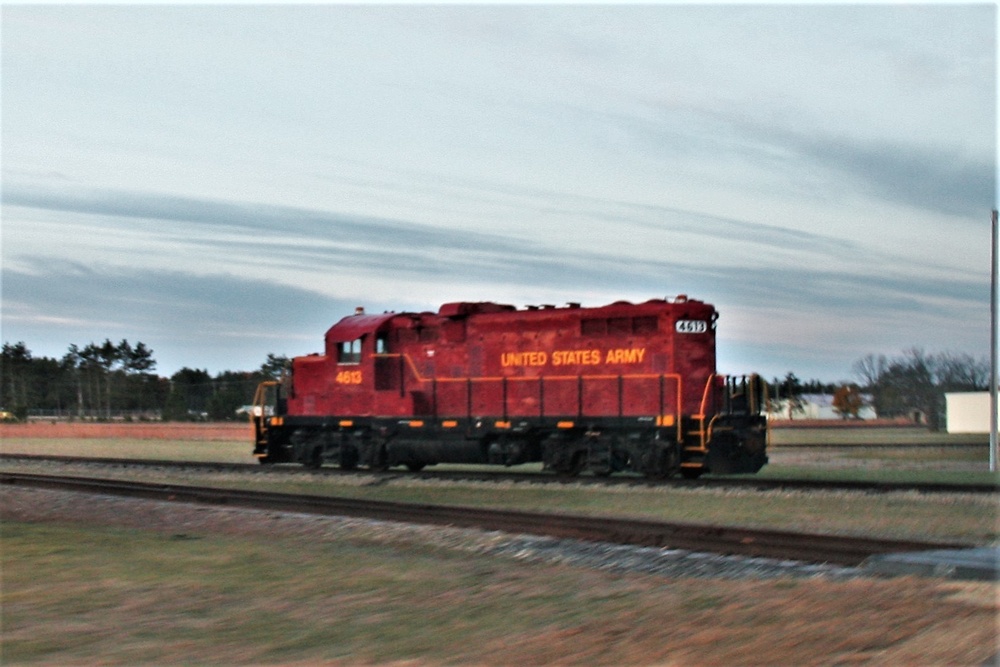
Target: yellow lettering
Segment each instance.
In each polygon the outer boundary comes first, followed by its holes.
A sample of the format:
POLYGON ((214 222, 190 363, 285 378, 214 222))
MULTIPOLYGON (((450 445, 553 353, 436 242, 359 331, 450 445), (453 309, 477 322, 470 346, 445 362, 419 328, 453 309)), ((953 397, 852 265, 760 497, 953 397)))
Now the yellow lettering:
POLYGON ((579 350, 555 350, 550 353, 546 351, 502 352, 500 362, 503 367, 517 367, 528 366, 532 367, 545 366, 550 363, 554 366, 614 364, 640 364, 644 361, 646 348, 614 348, 603 352, 599 349, 579 350))
POLYGON ((556 366, 571 365, 593 365, 600 364, 602 356, 600 350, 557 350, 552 353, 552 364, 556 366))
POLYGON ((547 364, 548 360, 548 354, 544 351, 531 351, 529 352, 507 352, 501 353, 501 364, 504 367, 521 366, 543 366, 547 364))
POLYGON ((354 385, 361 384, 363 380, 363 376, 361 371, 353 370, 351 371, 341 371, 336 375, 335 380, 337 384, 348 385, 354 385))
POLYGON ((618 348, 609 350, 608 351, 605 358, 605 363, 610 364, 633 364, 642 363, 646 349, 644 348, 618 348))

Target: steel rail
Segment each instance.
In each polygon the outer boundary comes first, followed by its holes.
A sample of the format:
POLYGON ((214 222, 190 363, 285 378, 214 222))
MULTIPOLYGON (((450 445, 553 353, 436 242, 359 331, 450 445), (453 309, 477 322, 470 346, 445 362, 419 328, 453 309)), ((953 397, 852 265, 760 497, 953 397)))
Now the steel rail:
POLYGON ((798 490, 835 491, 839 490, 871 493, 912 492, 934 494, 1000 494, 1000 484, 962 484, 891 482, 848 480, 829 481, 825 480, 769 479, 759 477, 682 479, 652 480, 635 475, 624 475, 609 477, 562 477, 549 473, 515 472, 503 468, 494 471, 450 470, 424 470, 419 472, 354 470, 343 470, 337 467, 307 468, 296 464, 263 466, 257 463, 202 462, 148 459, 131 459, 0 453, 0 461, 19 461, 108 466, 127 468, 174 468, 179 470, 236 472, 250 474, 266 474, 270 473, 310 475, 321 474, 335 476, 373 475, 384 481, 399 479, 425 479, 495 483, 512 481, 539 484, 582 484, 600 486, 641 486, 651 488, 669 487, 682 488, 741 488, 755 490, 798 490))
POLYGON ((288 512, 357 517, 390 521, 451 526, 621 544, 856 566, 874 554, 968 547, 968 544, 879 539, 648 520, 437 505, 242 490, 76 477, 0 472, 0 484, 38 487, 96 494, 136 497, 163 501, 207 504, 288 512))

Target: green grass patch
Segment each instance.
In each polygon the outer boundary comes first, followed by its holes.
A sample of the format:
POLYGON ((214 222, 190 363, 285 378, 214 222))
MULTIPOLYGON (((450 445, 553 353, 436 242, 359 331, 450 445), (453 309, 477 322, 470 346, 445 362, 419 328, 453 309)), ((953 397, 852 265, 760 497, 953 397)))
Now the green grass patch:
MULTIPOLYGON (((169 483, 243 488, 409 502, 513 508, 538 511, 557 510, 613 516, 635 516, 662 520, 765 527, 851 534, 869 534, 907 538, 984 543, 998 539, 996 498, 985 496, 944 496, 918 493, 880 494, 793 492, 771 492, 630 487, 593 488, 574 485, 535 485, 528 483, 475 484, 423 481, 407 476, 389 479, 377 476, 353 478, 269 475, 253 476, 187 472, 106 471, 105 476, 169 483)), ((986 471, 986 448, 974 447, 864 447, 836 449, 816 448, 817 463, 808 462, 813 449, 805 449, 806 461, 792 465, 768 465, 754 477, 766 479, 801 479, 917 483, 1000 484, 1000 477, 986 471), (983 470, 957 470, 979 460, 983 456, 983 470)), ((128 440, 33 440, 37 453, 212 461, 250 461, 248 443, 128 440)), ((540 465, 527 465, 515 470, 540 471, 540 465)), ((10 442, 3 442, 3 451, 12 451, 10 442)))
POLYGON ((840 454, 842 458, 854 461, 866 461, 873 460, 889 463, 893 462, 906 463, 975 463, 988 464, 989 458, 989 447, 973 446, 962 446, 960 447, 917 447, 903 448, 893 447, 871 448, 858 448, 854 450, 845 451, 840 454))
POLYGON ((996 499, 985 495, 941 495, 912 493, 887 493, 770 491, 629 486, 601 487, 578 485, 542 485, 504 482, 495 484, 427 481, 404 477, 387 480, 378 476, 347 478, 332 476, 257 476, 249 480, 243 475, 166 471, 153 476, 126 470, 105 472, 102 476, 162 483, 223 487, 413 503, 504 508, 543 512, 554 511, 615 517, 626 516, 659 520, 836 533, 965 542, 980 545, 1000 538, 996 499))
POLYGON ((302 493, 316 493, 376 500, 453 505, 483 506, 531 511, 559 511, 597 515, 626 516, 663 520, 850 534, 866 534, 905 538, 987 543, 1000 537, 996 499, 979 496, 946 497, 915 493, 863 494, 844 492, 761 492, 753 491, 626 488, 595 489, 588 487, 535 487, 520 485, 504 488, 459 485, 427 485, 414 482, 369 487, 294 483, 265 483, 258 487, 302 493))
MULTIPOLYGON (((733 476, 746 479, 791 480, 839 481, 879 482, 909 484, 992 485, 1000 489, 1000 474, 983 471, 942 470, 926 469, 896 469, 881 467, 840 468, 836 467, 824 468, 805 466, 788 466, 768 465, 757 474, 733 476)), ((874 459, 882 462, 886 459, 874 459)))
POLYGON ((777 447, 788 445, 797 446, 806 445, 861 446, 872 445, 988 445, 989 435, 985 433, 977 434, 954 434, 943 432, 931 431, 924 427, 868 427, 864 426, 844 427, 833 426, 807 427, 782 426, 771 428, 769 432, 769 445, 777 447))

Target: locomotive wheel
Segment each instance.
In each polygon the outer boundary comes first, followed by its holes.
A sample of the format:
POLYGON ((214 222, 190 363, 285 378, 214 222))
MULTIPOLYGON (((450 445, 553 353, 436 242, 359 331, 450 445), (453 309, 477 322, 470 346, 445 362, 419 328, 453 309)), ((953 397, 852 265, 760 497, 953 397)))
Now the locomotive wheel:
POLYGON ((681 471, 682 476, 686 479, 693 480, 698 479, 705 471, 701 468, 682 468, 681 471))
POLYGON ((424 468, 426 464, 422 463, 411 463, 413 462, 405 464, 408 470, 412 472, 419 472, 424 468))
POLYGON ((358 462, 358 453, 353 447, 341 444, 339 467, 344 470, 353 470, 357 468, 358 462))
POLYGON ((376 448, 372 453, 372 459, 368 465, 368 469, 377 472, 384 472, 389 470, 388 455, 385 444, 372 445, 376 448))
POLYGON ((304 463, 305 467, 316 469, 321 468, 323 461, 323 448, 318 446, 313 448, 311 455, 308 461, 304 463))
POLYGON ((666 479, 672 476, 677 471, 679 464, 679 452, 675 446, 670 446, 661 449, 653 454, 654 462, 643 472, 648 479, 666 479))
POLYGON ((579 475, 587 465, 586 451, 578 451, 573 456, 569 465, 555 469, 558 475, 562 477, 575 477, 579 475))

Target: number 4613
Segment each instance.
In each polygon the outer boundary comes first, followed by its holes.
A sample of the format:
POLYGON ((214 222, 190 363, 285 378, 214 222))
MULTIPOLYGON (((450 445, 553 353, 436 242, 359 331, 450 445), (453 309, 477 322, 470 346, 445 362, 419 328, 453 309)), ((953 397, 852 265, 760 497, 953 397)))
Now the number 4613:
POLYGON ((341 371, 337 373, 335 380, 337 384, 346 385, 356 385, 362 383, 362 372, 358 370, 352 370, 348 371, 341 371))

